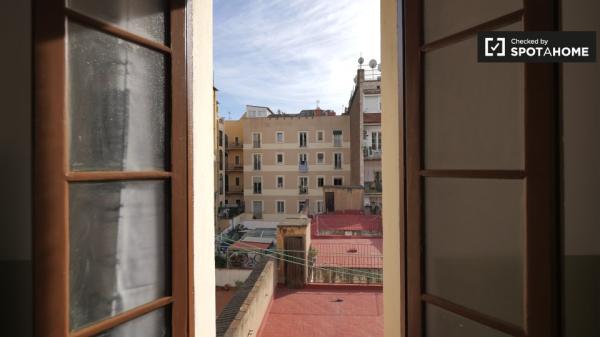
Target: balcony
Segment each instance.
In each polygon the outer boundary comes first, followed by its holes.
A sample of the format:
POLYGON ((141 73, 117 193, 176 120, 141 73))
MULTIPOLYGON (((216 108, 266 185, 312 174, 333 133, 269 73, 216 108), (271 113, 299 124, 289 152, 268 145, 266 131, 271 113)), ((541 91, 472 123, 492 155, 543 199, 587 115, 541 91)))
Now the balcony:
POLYGON ((241 194, 243 193, 243 189, 242 186, 228 186, 230 187, 226 187, 226 193, 229 194, 241 194))
POLYGON ((364 160, 381 160, 382 152, 380 149, 373 149, 372 147, 364 146, 363 145, 363 150, 364 160))
POLYGON ((303 163, 299 164, 299 171, 300 173, 304 173, 308 172, 309 168, 307 163, 303 163))
POLYGON ((308 194, 308 186, 299 186, 299 194, 308 194))
POLYGON ((376 181, 366 182, 365 180, 364 185, 364 189, 365 193, 382 193, 382 185, 381 181, 376 181))
POLYGON ((226 144, 226 149, 243 149, 243 144, 240 142, 231 142, 226 144))
POLYGON ((243 166, 241 163, 237 164, 235 164, 227 163, 226 167, 225 168, 226 171, 243 171, 243 166))

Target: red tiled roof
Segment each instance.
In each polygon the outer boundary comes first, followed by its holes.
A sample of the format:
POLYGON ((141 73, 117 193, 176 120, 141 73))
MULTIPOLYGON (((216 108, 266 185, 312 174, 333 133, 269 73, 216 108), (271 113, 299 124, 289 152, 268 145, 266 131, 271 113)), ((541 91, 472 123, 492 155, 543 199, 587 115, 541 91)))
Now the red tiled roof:
POLYGON ((268 249, 271 245, 271 243, 254 242, 244 241, 238 241, 230 245, 228 249, 251 250, 261 250, 268 249))
POLYGON ((363 123, 368 124, 381 124, 381 113, 364 113, 363 116, 363 123))
POLYGON ((311 247, 316 250, 315 266, 321 267, 367 268, 374 269, 379 269, 383 268, 383 238, 361 238, 359 239, 311 239, 311 247))

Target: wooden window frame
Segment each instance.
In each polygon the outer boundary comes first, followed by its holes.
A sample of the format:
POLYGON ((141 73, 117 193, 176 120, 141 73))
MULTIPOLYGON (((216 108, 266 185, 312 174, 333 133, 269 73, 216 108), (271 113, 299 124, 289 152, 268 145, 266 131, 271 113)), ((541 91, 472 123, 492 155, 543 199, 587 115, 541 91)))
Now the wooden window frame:
POLYGON ((402 10, 401 34, 398 38, 403 42, 404 56, 402 84, 398 86, 405 89, 398 94, 405 99, 399 102, 399 111, 405 111, 403 128, 405 135, 400 140, 400 147, 405 149, 402 166, 405 170, 405 178, 400 187, 404 192, 406 214, 404 219, 405 247, 401 247, 400 255, 405 256, 406 268, 405 284, 406 300, 400 321, 406 322, 402 332, 407 337, 424 337, 423 309, 426 302, 483 325, 513 336, 530 337, 554 337, 558 335, 558 253, 558 157, 557 135, 558 115, 558 66, 553 64, 530 63, 524 65, 525 87, 524 119, 525 131, 525 168, 521 170, 425 170, 423 164, 422 151, 423 137, 422 133, 424 101, 424 53, 453 44, 473 36, 479 31, 489 31, 523 19, 525 31, 548 31, 557 30, 558 0, 524 0, 522 9, 428 43, 423 42, 423 0, 404 0, 402 10), (523 328, 423 292, 422 266, 423 262, 422 225, 424 211, 422 201, 423 181, 424 177, 437 177, 493 179, 520 179, 526 184, 526 232, 523 328))
POLYGON ((192 238, 192 190, 191 121, 189 95, 189 56, 186 52, 190 40, 189 13, 186 0, 169 0, 166 12, 169 36, 167 45, 125 30, 115 25, 80 13, 67 7, 64 0, 36 0, 33 5, 34 43, 33 47, 34 99, 34 171, 33 180, 34 198, 33 202, 34 300, 34 336, 39 337, 90 337, 162 308, 169 309, 172 336, 192 336, 194 329, 193 303, 192 238), (168 76, 166 113, 171 123, 169 133, 170 171, 128 172, 117 171, 99 172, 71 172, 69 162, 69 135, 65 122, 68 118, 67 93, 66 24, 67 20, 161 53, 169 58, 170 71, 168 76), (169 182, 171 187, 169 203, 171 218, 168 224, 171 231, 170 294, 74 331, 70 328, 69 287, 69 206, 68 187, 70 183, 82 181, 126 181, 143 179, 169 182))

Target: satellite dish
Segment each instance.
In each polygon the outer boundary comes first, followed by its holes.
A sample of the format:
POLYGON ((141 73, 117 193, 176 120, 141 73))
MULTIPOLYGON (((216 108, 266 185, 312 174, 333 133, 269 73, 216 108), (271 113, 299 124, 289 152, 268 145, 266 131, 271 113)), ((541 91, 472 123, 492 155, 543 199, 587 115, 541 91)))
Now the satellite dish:
POLYGON ((364 63, 364 59, 361 55, 361 57, 359 57, 358 61, 359 65, 362 65, 364 63))
POLYGON ((374 59, 373 59, 369 61, 369 64, 370 68, 375 69, 377 66, 377 61, 374 59))
POLYGON ((381 64, 379 64, 378 67, 377 67, 379 72, 381 72, 381 64))

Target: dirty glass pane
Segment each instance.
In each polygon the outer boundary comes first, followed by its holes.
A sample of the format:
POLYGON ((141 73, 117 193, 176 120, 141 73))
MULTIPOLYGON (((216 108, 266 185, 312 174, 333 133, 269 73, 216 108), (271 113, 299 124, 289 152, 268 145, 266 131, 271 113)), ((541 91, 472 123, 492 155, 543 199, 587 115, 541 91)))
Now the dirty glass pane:
POLYGON ((167 8, 165 0, 66 0, 68 7, 88 16, 113 24, 123 29, 138 35, 163 43, 166 41, 165 17, 167 8))
POLYGON ((426 304, 426 336, 429 337, 509 337, 509 335, 452 313, 432 305, 426 304))
POLYGON ((522 180, 463 179, 449 178, 430 178, 425 180, 425 246, 426 292, 519 326, 523 326, 524 261, 525 231, 525 186, 522 180))
MULTIPOLYGON (((424 57, 425 66, 424 147, 425 168, 430 169, 524 169, 524 65, 520 63, 478 63, 477 58, 477 44, 475 37, 426 53, 424 57)), ((505 27, 501 30, 522 30, 522 23, 505 27)))
POLYGON ((169 233, 168 235, 166 184, 160 181, 136 181, 130 182, 74 183, 69 187, 70 219, 69 231, 70 243, 70 322, 73 330, 115 315, 169 294, 168 262, 169 233))
POLYGON ((169 315, 166 309, 159 309, 161 310, 154 311, 102 333, 95 337, 167 337, 171 336, 169 317, 169 315))
POLYGON ((68 23, 68 101, 70 125, 70 168, 75 171, 113 170, 122 171, 160 170, 165 169, 167 143, 165 145, 166 121, 166 60, 164 55, 160 53, 74 23, 68 23))
POLYGON ((424 27, 425 41, 430 42, 453 34, 518 10, 523 7, 523 0, 496 0, 492 1, 486 0, 424 0, 423 4, 424 16, 424 27))

